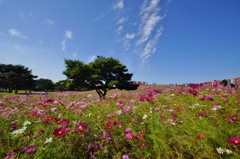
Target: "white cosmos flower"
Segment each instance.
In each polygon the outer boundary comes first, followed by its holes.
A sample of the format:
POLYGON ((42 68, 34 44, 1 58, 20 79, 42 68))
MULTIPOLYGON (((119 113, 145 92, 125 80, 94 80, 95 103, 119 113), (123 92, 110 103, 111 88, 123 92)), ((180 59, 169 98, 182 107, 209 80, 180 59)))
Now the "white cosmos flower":
POLYGON ((48 143, 52 142, 52 138, 53 139, 51 136, 50 138, 46 138, 46 141, 44 142, 45 144, 48 143))
POLYGON ((145 114, 142 118, 143 120, 147 118, 147 114, 145 114))
POLYGON ((219 154, 222 154, 226 151, 222 148, 220 147, 216 149, 219 154))
POLYGON ((24 133, 24 131, 25 131, 27 127, 25 127, 25 126, 21 128, 13 131, 12 134, 12 135, 16 135, 24 133))
POLYGON ((26 120, 23 124, 24 127, 27 125, 31 124, 31 122, 27 121, 26 120))
POLYGON ((232 151, 228 149, 225 148, 225 152, 228 154, 232 154, 232 151))

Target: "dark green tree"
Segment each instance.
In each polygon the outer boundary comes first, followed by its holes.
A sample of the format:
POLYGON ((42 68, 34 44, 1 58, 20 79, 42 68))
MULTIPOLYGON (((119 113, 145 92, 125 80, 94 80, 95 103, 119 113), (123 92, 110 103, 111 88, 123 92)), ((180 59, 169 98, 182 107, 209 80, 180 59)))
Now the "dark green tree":
POLYGON ((48 79, 41 78, 37 80, 36 83, 36 89, 39 90, 47 92, 50 90, 53 90, 54 88, 54 84, 52 80, 48 79))
POLYGON ((117 88, 123 90, 121 89, 130 90, 136 90, 138 87, 138 85, 134 84, 131 80, 133 74, 128 73, 127 74, 128 70, 125 65, 121 64, 119 60, 117 59, 111 58, 113 57, 107 58, 102 56, 97 56, 96 60, 88 64, 85 64, 79 60, 75 60, 65 59, 66 70, 62 73, 67 76, 67 78, 72 80, 72 85, 73 85, 77 87, 85 87, 89 89, 95 89, 98 94, 100 98, 105 98, 106 95, 109 90, 117 88))
POLYGON ((14 90, 16 94, 20 88, 23 89, 29 89, 33 87, 34 87, 35 81, 34 79, 38 77, 34 75, 32 75, 32 70, 29 70, 29 68, 22 65, 3 64, 0 64, 0 86, 4 88, 6 90, 11 93, 14 90))
POLYGON ((67 80, 61 80, 57 82, 56 82, 54 87, 56 91, 61 91, 74 90, 70 88, 69 87, 69 83, 71 83, 71 80, 65 79, 67 80))

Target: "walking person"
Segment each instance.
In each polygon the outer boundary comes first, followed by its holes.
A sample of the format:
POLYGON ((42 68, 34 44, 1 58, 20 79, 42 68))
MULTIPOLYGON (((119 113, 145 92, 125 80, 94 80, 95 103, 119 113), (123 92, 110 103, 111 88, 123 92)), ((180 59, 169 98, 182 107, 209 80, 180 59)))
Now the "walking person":
POLYGON ((233 87, 235 87, 236 83, 234 78, 231 78, 230 82, 230 86, 233 87))
POLYGON ((213 83, 212 83, 214 87, 217 87, 217 81, 215 80, 214 79, 213 83))
POLYGON ((225 88, 228 84, 228 81, 224 78, 223 77, 222 84, 225 88))

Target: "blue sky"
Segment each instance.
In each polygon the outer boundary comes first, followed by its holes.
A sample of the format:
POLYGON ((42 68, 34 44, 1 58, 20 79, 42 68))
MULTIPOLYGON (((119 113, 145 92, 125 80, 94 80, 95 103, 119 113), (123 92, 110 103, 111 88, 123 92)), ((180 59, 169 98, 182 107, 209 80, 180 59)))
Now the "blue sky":
POLYGON ((18 0, 0 0, 0 63, 9 64, 21 64, 32 70, 32 73, 40 78, 47 78, 56 82, 67 78, 62 73, 65 69, 64 59, 78 59, 85 63, 89 63, 98 55, 117 58, 128 68, 128 72, 133 74, 132 80, 137 81, 144 81, 148 83, 168 84, 175 83, 179 84, 192 82, 194 83, 210 81, 215 79, 220 80, 224 78, 240 77, 240 0, 68 0, 34 0, 26 0, 22 1, 18 0))

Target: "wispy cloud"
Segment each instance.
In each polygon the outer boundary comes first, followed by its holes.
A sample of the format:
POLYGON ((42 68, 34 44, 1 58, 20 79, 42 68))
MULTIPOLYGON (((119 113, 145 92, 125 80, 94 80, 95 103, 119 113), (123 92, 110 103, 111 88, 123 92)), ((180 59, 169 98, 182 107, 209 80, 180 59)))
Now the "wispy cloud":
POLYGON ((123 17, 119 19, 118 22, 119 24, 124 22, 128 19, 123 17))
POLYGON ((53 20, 49 19, 48 18, 45 22, 50 25, 54 25, 55 24, 53 20))
POLYGON ((94 21, 98 21, 105 17, 105 14, 102 14, 100 15, 94 19, 94 21))
POLYGON ((124 8, 124 1, 122 0, 117 0, 119 1, 115 4, 113 8, 116 9, 120 9, 124 8))
POLYGON ((130 34, 127 33, 125 37, 127 39, 134 39, 135 35, 134 33, 130 34))
POLYGON ((159 29, 158 29, 156 34, 154 38, 148 41, 140 55, 142 67, 145 63, 147 63, 148 58, 156 51, 156 46, 158 42, 159 38, 161 35, 164 29, 161 25, 159 29))
POLYGON ((137 46, 147 41, 152 32, 155 28, 158 22, 164 18, 160 14, 159 16, 160 8, 158 8, 158 3, 161 1, 159 0, 153 0, 148 4, 146 0, 145 2, 142 6, 140 13, 141 18, 141 22, 139 28, 139 34, 141 35, 139 40, 138 40, 136 44, 137 46))
POLYGON ((166 16, 161 16, 160 13, 161 7, 160 9, 159 4, 160 0, 145 0, 141 8, 140 13, 141 21, 139 25, 138 33, 139 37, 137 41, 136 42, 137 53, 139 56, 141 60, 141 66, 144 67, 144 66, 148 61, 148 60, 156 50, 156 46, 161 35, 164 29, 163 26, 159 26, 159 22, 166 16))
POLYGON ((72 33, 71 31, 66 31, 64 36, 64 40, 62 42, 62 51, 65 51, 66 47, 66 43, 67 39, 72 39, 73 34, 72 33))
POLYGON ((98 57, 95 55, 93 55, 89 58, 88 62, 92 62, 98 57))
POLYGON ((125 51, 129 51, 131 46, 133 45, 131 43, 130 40, 134 39, 136 35, 133 33, 129 34, 128 32, 123 39, 122 39, 118 41, 123 41, 123 47, 125 51))
POLYGON ((66 31, 65 36, 67 38, 68 38, 72 39, 72 35, 73 35, 71 31, 66 31))
POLYGON ((11 29, 9 30, 8 31, 10 35, 20 37, 25 39, 28 37, 25 36, 23 36, 25 35, 19 32, 15 29, 11 29))
POLYGON ((119 26, 116 31, 119 35, 120 34, 123 28, 123 26, 119 26))

